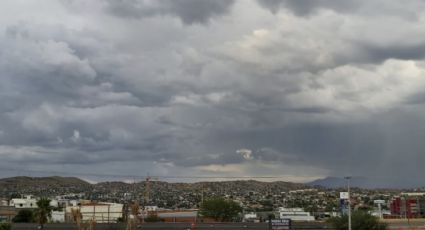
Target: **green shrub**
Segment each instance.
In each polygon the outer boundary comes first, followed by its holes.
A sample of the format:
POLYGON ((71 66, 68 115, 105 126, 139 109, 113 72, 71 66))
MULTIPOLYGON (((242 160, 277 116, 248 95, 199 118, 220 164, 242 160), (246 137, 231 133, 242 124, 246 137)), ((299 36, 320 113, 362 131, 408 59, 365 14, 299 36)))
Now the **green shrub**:
POLYGON ((11 230, 11 224, 7 223, 0 223, 0 230, 11 230))
POLYGON ((33 222, 33 212, 31 210, 23 209, 18 212, 18 214, 11 220, 15 223, 29 223, 33 222))
MULTIPOLYGON (((387 227, 387 225, 383 223, 380 223, 378 218, 364 211, 356 211, 352 213, 352 230, 385 230, 387 227)), ((334 217, 329 219, 328 222, 330 224, 336 229, 339 230, 348 230, 348 217, 349 216, 345 215, 341 217, 334 217)))
POLYGON ((223 198, 212 198, 212 199, 205 200, 201 206, 200 214, 205 217, 208 217, 213 218, 218 221, 230 221, 237 217, 238 215, 242 210, 242 209, 239 204, 231 200, 227 200, 223 198))
POLYGON ((147 216, 144 220, 147 222, 162 222, 165 220, 163 219, 162 219, 155 214, 151 214, 147 216))

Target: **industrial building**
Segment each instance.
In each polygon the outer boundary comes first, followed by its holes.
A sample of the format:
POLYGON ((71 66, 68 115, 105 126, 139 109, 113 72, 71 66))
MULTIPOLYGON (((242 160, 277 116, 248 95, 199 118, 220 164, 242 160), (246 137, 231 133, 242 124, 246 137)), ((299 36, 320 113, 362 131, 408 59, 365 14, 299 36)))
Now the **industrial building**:
POLYGON ((118 222, 119 218, 123 218, 123 204, 113 203, 108 203, 102 202, 96 203, 90 202, 92 203, 83 203, 80 205, 74 206, 70 206, 66 207, 65 216, 65 222, 73 222, 72 209, 79 209, 82 215, 82 222, 94 220, 98 223, 114 223, 118 222))

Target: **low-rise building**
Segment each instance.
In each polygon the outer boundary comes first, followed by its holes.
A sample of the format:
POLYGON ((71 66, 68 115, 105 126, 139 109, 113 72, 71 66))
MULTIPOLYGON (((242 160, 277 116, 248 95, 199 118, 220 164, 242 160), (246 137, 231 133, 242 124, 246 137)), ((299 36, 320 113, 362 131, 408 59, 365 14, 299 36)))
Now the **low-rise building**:
POLYGON ((145 206, 145 211, 150 212, 157 212, 159 208, 157 207, 159 206, 145 206))
POLYGON ((0 206, 9 206, 9 200, 4 198, 0 198, 0 206))
POLYGON ((79 209, 82 215, 82 221, 90 221, 94 219, 97 223, 113 223, 118 222, 118 219, 123 217, 123 204, 113 203, 106 203, 102 202, 96 203, 87 203, 83 202, 80 206, 70 206, 66 208, 65 220, 72 223, 73 218, 72 213, 72 209, 79 209))
POLYGON ((17 198, 11 199, 9 205, 18 209, 32 209, 37 208, 37 201, 33 196, 29 195, 24 198, 17 198))
POLYGON ((258 217, 256 213, 252 212, 250 213, 245 213, 244 216, 244 221, 253 221, 257 219, 258 217))
POLYGON ((315 219, 316 218, 309 213, 310 212, 306 212, 301 208, 286 208, 280 207, 279 209, 279 213, 280 219, 290 219, 293 221, 314 221, 315 219))
POLYGON ((3 222, 11 222, 13 218, 17 215, 18 211, 15 207, 7 206, 0 206, 0 223, 3 222))
POLYGON ((64 223, 65 221, 65 215, 66 215, 65 211, 52 211, 51 216, 51 221, 54 223, 64 223))

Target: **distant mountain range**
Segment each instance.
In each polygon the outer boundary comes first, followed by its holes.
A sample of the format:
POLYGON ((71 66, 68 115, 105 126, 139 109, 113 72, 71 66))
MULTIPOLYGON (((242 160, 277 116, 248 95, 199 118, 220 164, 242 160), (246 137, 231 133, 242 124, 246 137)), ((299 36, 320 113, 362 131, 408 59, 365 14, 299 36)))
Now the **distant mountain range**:
MULTIPOLYGON (((421 183, 420 178, 416 180, 410 180, 413 178, 400 178, 394 179, 396 178, 378 177, 352 177, 350 180, 350 187, 354 187, 368 189, 403 189, 420 188, 424 187, 425 183, 421 183)), ((318 186, 328 188, 340 188, 347 187, 348 181, 342 177, 326 177, 326 178, 315 180, 311 182, 306 183, 306 185, 311 186, 318 186)))
MULTIPOLYGON (((311 186, 318 186, 328 188, 340 188, 347 187, 348 183, 347 179, 336 177, 326 177, 326 178, 315 180, 311 182, 306 183, 306 185, 311 186)), ((350 187, 368 188, 371 186, 370 185, 367 178, 356 178, 358 177, 350 179, 350 187)))

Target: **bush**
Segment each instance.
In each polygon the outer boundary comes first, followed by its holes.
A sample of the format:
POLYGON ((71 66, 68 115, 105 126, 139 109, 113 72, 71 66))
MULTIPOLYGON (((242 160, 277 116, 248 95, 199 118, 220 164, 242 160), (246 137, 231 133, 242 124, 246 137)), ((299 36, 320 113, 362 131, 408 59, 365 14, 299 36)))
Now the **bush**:
MULTIPOLYGON (((352 230, 385 230, 387 227, 387 225, 383 223, 380 223, 378 218, 373 216, 368 213, 364 211, 356 211, 352 213, 352 230)), ((345 215, 341 217, 334 217, 329 219, 328 222, 330 224, 336 229, 339 230, 348 230, 348 217, 349 216, 345 215)))
POLYGON ((162 219, 155 214, 151 214, 147 216, 144 220, 147 222, 162 222, 165 220, 163 219, 162 219))
POLYGON ((214 199, 205 200, 201 206, 201 215, 205 217, 210 217, 215 219, 216 220, 226 221, 230 221, 237 217, 238 215, 242 210, 242 209, 239 204, 231 200, 226 200, 222 198, 212 198, 214 199))
POLYGON ((17 223, 31 223, 33 220, 33 212, 30 210, 23 209, 25 210, 20 210, 16 216, 12 219, 12 222, 17 223))
POLYGON ((11 228, 11 224, 7 223, 0 223, 0 230, 10 230, 11 228))

